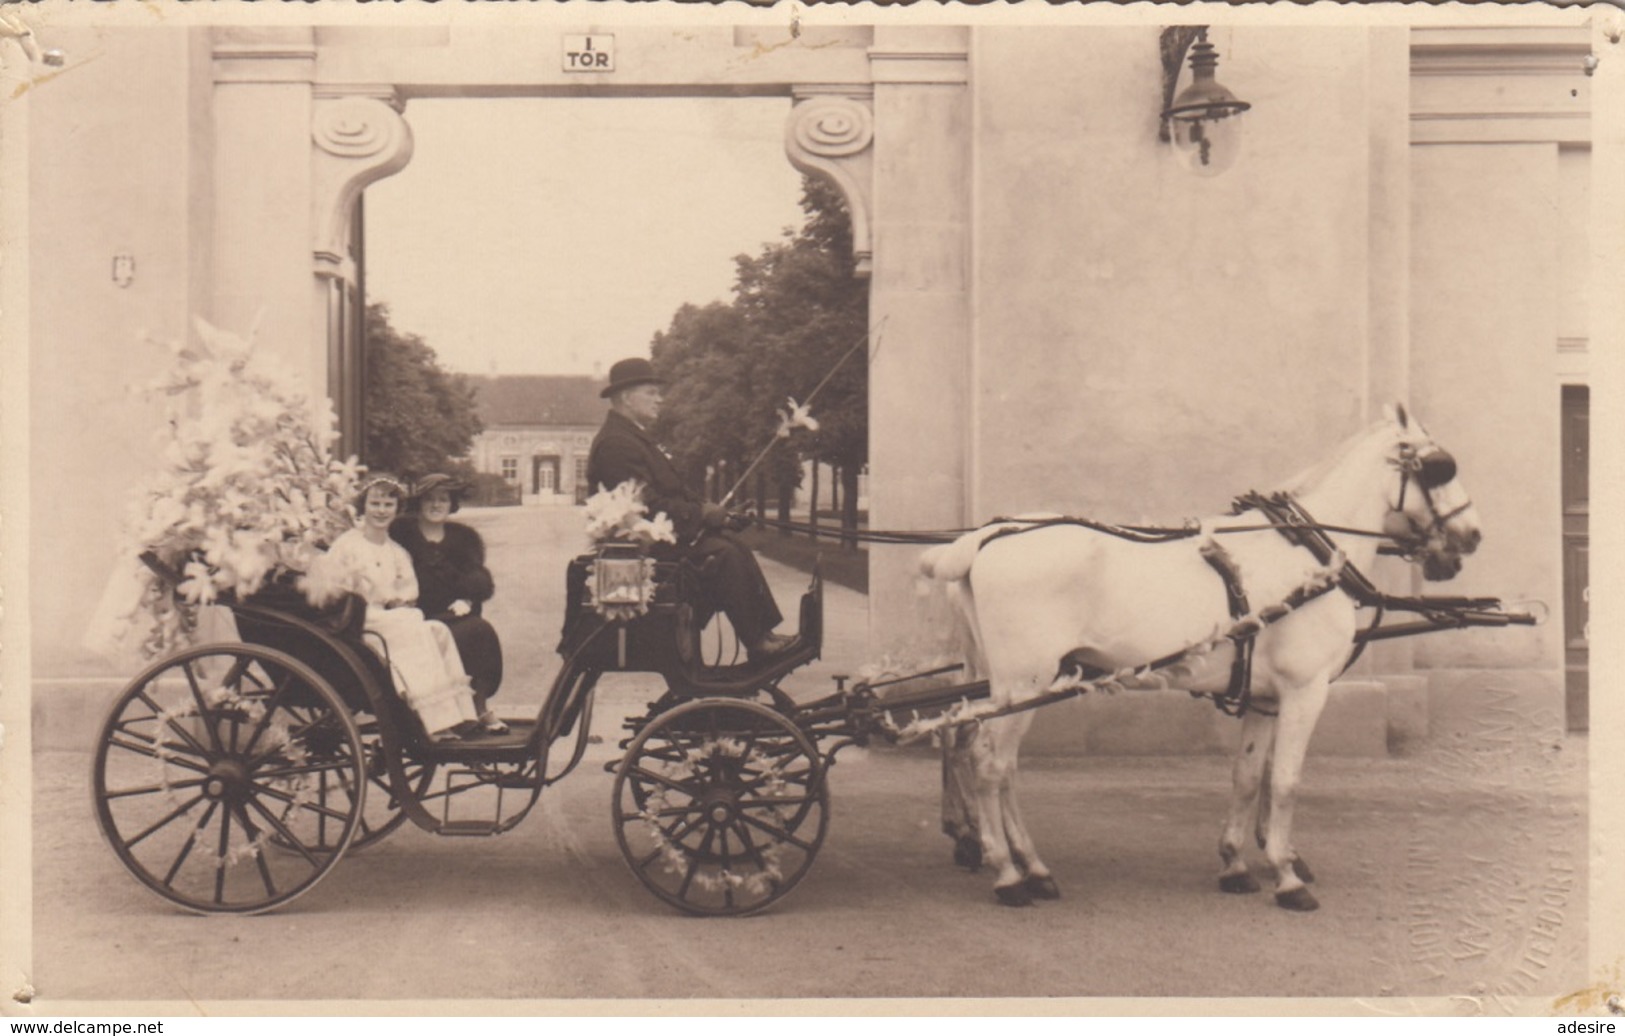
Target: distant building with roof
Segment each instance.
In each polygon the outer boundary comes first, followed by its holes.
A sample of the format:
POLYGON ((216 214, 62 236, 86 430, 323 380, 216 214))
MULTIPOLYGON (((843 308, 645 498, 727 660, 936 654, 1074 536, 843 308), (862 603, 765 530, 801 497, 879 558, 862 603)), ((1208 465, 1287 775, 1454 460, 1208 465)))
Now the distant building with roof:
POLYGON ((549 504, 582 503, 588 494, 585 474, 590 443, 602 420, 607 406, 599 396, 603 379, 584 375, 491 375, 466 378, 473 388, 483 429, 469 455, 478 471, 496 474, 520 489, 524 503, 549 504))

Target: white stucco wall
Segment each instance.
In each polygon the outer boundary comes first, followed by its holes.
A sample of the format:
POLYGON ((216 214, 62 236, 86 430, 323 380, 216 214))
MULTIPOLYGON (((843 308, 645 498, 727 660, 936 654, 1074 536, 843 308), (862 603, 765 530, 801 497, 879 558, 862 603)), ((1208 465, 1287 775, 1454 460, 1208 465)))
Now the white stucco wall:
POLYGON ((79 630, 97 600, 113 559, 121 506, 151 464, 158 408, 132 391, 157 377, 167 364, 167 350, 146 338, 185 340, 190 314, 208 314, 207 248, 211 207, 209 49, 206 30, 154 28, 110 33, 86 29, 58 29, 51 39, 76 58, 72 71, 33 86, 29 100, 30 296, 29 356, 31 513, 30 574, 35 676, 44 678, 105 672, 105 663, 78 647, 79 630), (113 283, 113 260, 120 253, 134 258, 134 280, 125 288, 113 283))
POLYGON ((976 454, 972 517, 1049 509, 1119 520, 1166 520, 1223 510, 1236 493, 1282 480, 1364 425, 1367 324, 1369 154, 1365 35, 1347 30, 1217 29, 1212 37, 1220 52, 1219 80, 1255 106, 1245 119, 1245 152, 1235 168, 1211 180, 1192 176, 1157 137, 1160 71, 1155 26, 1031 35, 1012 30, 979 32, 977 54, 976 330, 972 441, 976 454))

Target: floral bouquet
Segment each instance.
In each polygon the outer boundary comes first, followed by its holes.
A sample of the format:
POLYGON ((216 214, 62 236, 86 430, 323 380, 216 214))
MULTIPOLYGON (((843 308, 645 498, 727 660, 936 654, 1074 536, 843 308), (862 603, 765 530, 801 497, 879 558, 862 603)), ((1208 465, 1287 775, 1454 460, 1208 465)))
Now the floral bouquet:
POLYGON ((596 546, 606 543, 624 543, 647 547, 657 542, 676 543, 674 525, 663 511, 651 519, 646 516, 648 510, 641 497, 643 486, 630 478, 613 489, 602 489, 586 500, 587 534, 596 546))
POLYGON ((175 361, 165 376, 139 390, 165 399, 168 416, 155 444, 160 466, 133 503, 121 549, 122 565, 111 580, 86 641, 110 655, 133 647, 148 658, 168 652, 193 640, 200 609, 226 596, 247 597, 276 577, 305 572, 329 542, 354 523, 350 504, 357 482, 358 464, 333 460, 330 451, 337 434, 330 402, 305 395, 287 372, 268 357, 255 354, 252 342, 196 320, 196 343, 171 345, 175 361), (148 554, 180 579, 174 587, 136 562, 148 554))

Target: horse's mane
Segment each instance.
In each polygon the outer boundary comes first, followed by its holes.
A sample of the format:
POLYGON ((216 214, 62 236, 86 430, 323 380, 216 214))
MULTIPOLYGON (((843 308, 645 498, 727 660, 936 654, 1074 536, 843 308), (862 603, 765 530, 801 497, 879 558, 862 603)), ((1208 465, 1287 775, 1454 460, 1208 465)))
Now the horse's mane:
POLYGON ((1363 431, 1347 438, 1337 449, 1308 468, 1301 471, 1281 484, 1276 488, 1298 497, 1312 487, 1319 485, 1329 472, 1338 468, 1357 450, 1363 447, 1381 432, 1391 426, 1392 422, 1388 420, 1380 420, 1370 425, 1363 431))

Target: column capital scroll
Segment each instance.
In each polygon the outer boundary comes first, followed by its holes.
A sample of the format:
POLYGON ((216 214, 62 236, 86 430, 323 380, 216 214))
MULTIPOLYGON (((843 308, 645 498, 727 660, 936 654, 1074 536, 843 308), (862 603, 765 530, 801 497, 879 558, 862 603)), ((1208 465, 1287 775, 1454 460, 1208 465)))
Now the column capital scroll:
POLYGON ((796 168, 829 181, 841 192, 851 217, 854 255, 859 276, 868 276, 871 268, 874 115, 872 105, 872 93, 867 87, 794 87, 796 102, 786 123, 785 147, 788 158, 796 168))
POLYGON ((409 125, 400 113, 401 104, 393 89, 360 87, 340 92, 330 88, 319 92, 312 102, 312 211, 314 270, 318 277, 342 279, 354 278, 354 263, 349 261, 350 225, 356 201, 367 185, 402 170, 412 157, 413 140, 409 125))

